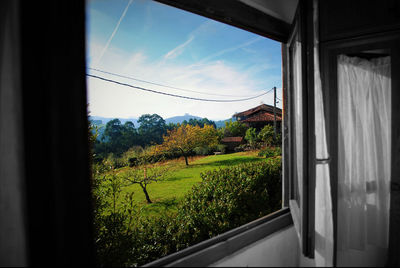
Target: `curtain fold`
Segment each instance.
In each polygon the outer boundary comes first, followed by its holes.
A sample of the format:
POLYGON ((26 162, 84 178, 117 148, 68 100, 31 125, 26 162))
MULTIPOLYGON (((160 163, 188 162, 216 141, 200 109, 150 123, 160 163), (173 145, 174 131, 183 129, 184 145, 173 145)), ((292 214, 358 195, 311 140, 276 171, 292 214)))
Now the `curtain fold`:
POLYGON ((338 139, 338 250, 351 250, 365 251, 368 244, 381 248, 387 249, 388 243, 390 188, 391 142, 391 96, 390 57, 383 57, 369 60, 342 55, 338 56, 338 139))

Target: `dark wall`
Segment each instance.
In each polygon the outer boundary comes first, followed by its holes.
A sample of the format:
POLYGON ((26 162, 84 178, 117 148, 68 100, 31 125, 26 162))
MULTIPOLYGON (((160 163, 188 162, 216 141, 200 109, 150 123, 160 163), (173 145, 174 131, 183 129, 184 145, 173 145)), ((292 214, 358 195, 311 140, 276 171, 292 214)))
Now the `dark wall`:
POLYGON ((331 1, 324 0, 319 1, 320 11, 320 40, 321 42, 325 41, 357 36, 365 34, 376 33, 389 30, 398 29, 400 26, 400 0, 339 0, 331 1))

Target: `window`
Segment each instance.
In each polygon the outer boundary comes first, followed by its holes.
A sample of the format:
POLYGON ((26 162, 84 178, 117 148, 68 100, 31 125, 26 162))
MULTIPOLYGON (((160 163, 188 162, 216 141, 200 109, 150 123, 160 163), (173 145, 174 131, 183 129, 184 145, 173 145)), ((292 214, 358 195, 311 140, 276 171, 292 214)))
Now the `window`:
POLYGON ((310 251, 307 249, 308 233, 308 209, 309 207, 307 190, 309 177, 308 176, 308 134, 307 99, 306 75, 304 67, 306 65, 306 61, 304 57, 305 45, 303 45, 303 39, 302 24, 299 7, 293 26, 292 34, 287 46, 288 63, 289 67, 288 84, 289 123, 288 130, 289 134, 288 141, 289 148, 287 165, 289 166, 287 182, 289 186, 288 192, 289 204, 294 222, 301 244, 303 254, 308 255, 310 251))
MULTIPOLYGON (((209 244, 208 238, 215 238, 211 243, 219 243, 222 234, 229 233, 227 237, 246 231, 249 226, 257 226, 287 213, 287 209, 269 217, 263 217, 281 209, 280 131, 272 128, 282 120, 281 104, 275 105, 281 97, 281 48, 279 43, 217 22, 151 1, 121 2, 90 1, 88 19, 88 55, 87 66, 89 107, 92 124, 97 124, 99 136, 94 140, 94 195, 99 204, 95 204, 96 243, 101 263, 108 265, 141 265, 199 243, 209 244), (112 16, 117 23, 107 23, 106 16, 112 16), (223 167, 222 171, 208 172, 223 167), (111 34, 104 34, 106 27, 111 34), (120 230, 113 234, 110 230, 120 230)), ((291 224, 285 217, 285 224, 291 224)))
POLYGON ((335 229, 337 265, 370 265, 383 266, 387 264, 388 258, 393 252, 394 242, 389 234, 393 232, 391 223, 395 220, 394 214, 399 205, 392 201, 397 192, 393 186, 396 182, 396 169, 393 165, 397 156, 393 144, 394 126, 398 125, 397 118, 393 115, 397 108, 394 104, 399 102, 399 96, 395 93, 399 86, 392 80, 400 70, 396 66, 398 59, 398 36, 389 34, 383 37, 359 38, 352 42, 329 44, 324 47, 325 75, 325 82, 328 89, 326 99, 330 98, 330 107, 328 111, 329 125, 329 144, 332 157, 332 168, 331 172, 333 199, 333 213, 335 229), (331 80, 326 80, 326 72, 331 72, 331 80))

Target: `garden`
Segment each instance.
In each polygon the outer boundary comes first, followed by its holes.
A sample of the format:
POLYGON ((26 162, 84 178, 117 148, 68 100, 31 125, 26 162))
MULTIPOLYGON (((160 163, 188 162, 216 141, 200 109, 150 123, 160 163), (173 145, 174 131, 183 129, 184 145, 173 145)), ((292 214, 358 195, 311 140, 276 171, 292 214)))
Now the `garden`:
MULTIPOLYGON (((269 129, 251 133, 247 129, 243 134, 249 137, 247 147, 241 152, 224 154, 224 147, 220 141, 226 129, 219 130, 209 125, 179 125, 167 131, 160 143, 145 147, 133 146, 119 155, 111 154, 99 161, 93 161, 92 170, 92 189, 94 212, 94 231, 97 259, 100 266, 135 266, 142 265, 210 238, 280 209, 281 205, 281 152, 279 146, 274 146, 269 129)), ((97 136, 91 135, 93 145, 97 136)))

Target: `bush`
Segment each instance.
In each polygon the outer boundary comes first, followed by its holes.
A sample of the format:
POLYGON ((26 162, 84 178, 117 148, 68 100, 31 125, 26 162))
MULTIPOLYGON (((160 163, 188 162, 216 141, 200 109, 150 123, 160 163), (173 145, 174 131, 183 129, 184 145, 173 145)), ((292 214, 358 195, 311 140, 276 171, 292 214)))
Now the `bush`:
POLYGON ((259 152, 258 156, 269 158, 270 157, 280 156, 282 155, 282 151, 280 147, 266 147, 259 152))
POLYGON ((247 129, 245 136, 245 138, 249 144, 251 148, 255 148, 255 147, 257 140, 257 134, 256 129, 251 127, 252 128, 247 129))
POLYGON ((233 167, 211 171, 201 174, 203 180, 200 184, 193 187, 192 190, 179 205, 176 219, 179 228, 176 237, 177 244, 176 246, 177 250, 181 249, 217 235, 273 212, 281 208, 281 171, 280 157, 257 163, 243 164, 233 167))
POLYGON ((270 146, 280 146, 281 142, 281 136, 278 132, 276 137, 274 140, 274 127, 271 125, 265 125, 258 135, 258 139, 264 142, 265 145, 270 146))

